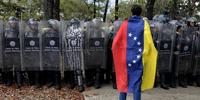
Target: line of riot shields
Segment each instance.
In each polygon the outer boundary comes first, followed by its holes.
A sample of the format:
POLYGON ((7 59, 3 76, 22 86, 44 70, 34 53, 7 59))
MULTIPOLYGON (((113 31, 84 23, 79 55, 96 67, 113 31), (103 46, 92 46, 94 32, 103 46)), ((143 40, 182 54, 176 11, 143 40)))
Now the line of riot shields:
MULTIPOLYGON (((94 81, 96 88, 100 88, 100 79, 105 76, 100 74, 106 69, 106 65, 107 45, 109 32, 104 28, 106 24, 97 19, 87 22, 82 22, 77 19, 73 19, 69 21, 58 21, 53 19, 46 21, 38 21, 31 19, 27 21, 10 20, 8 21, 0 21, 0 53, 0 64, 2 73, 21 72, 42 72, 49 71, 64 72, 66 77, 65 77, 73 87, 77 85, 79 86, 81 91, 84 90, 83 83, 86 83, 84 79, 88 79, 88 83, 94 81)), ((7 76, 7 74, 4 75, 7 76)))
POLYGON ((178 85, 185 88, 189 85, 193 85, 200 86, 199 76, 200 74, 199 55, 200 51, 199 44, 200 43, 199 38, 200 40, 199 35, 200 31, 199 30, 199 26, 192 25, 188 25, 192 22, 188 21, 186 25, 180 21, 171 20, 173 21, 162 22, 156 21, 149 22, 151 23, 151 27, 152 35, 155 45, 158 51, 157 70, 157 74, 156 83, 160 83, 160 86, 165 89, 174 88, 176 88, 178 85))
MULTIPOLYGON (((68 21, 59 21, 52 19, 45 21, 37 21, 34 19, 30 19, 27 21, 19 21, 14 18, 11 18, 7 21, 0 21, 0 68, 3 78, 5 84, 10 85, 12 80, 16 79, 17 86, 20 87, 22 79, 20 78, 28 73, 29 82, 35 81, 34 84, 46 84, 42 81, 46 80, 54 82, 48 86, 52 86, 61 82, 61 73, 64 73, 64 80, 70 84, 70 89, 78 85, 79 91, 83 91, 85 85, 88 86, 94 85, 96 88, 100 88, 103 81, 109 82, 112 77, 113 88, 116 88, 114 65, 113 65, 111 48, 114 37, 120 26, 123 21, 116 21, 111 25, 104 23, 99 19, 95 19, 91 21, 84 22, 77 19, 76 18, 68 21)), ((170 21, 165 22, 153 21, 150 22, 153 40, 158 52, 156 83, 160 83, 161 87, 165 89, 169 89, 169 86, 174 88, 178 85, 186 88, 188 84, 200 86, 200 27, 190 26, 182 23, 170 21)))

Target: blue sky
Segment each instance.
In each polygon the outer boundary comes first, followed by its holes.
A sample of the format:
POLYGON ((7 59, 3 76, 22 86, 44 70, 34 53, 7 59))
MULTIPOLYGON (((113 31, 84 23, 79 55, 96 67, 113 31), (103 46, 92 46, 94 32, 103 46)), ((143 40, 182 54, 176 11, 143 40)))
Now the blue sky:
MULTIPOLYGON (((115 4, 115 0, 110 0, 111 7, 112 6, 116 5, 115 4)), ((131 1, 129 0, 119 0, 119 2, 122 1, 131 1)))
POLYGON ((113 7, 115 3, 115 0, 111 0, 110 3, 113 7))

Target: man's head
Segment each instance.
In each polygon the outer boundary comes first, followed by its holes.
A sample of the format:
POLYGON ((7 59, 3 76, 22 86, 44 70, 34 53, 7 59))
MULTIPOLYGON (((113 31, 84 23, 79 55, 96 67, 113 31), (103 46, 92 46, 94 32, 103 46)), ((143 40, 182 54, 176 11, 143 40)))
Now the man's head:
POLYGON ((27 23, 28 24, 30 29, 33 31, 39 30, 38 29, 38 23, 36 19, 32 18, 30 18, 27 23))
POLYGON ((132 15, 140 16, 142 12, 142 7, 139 5, 135 4, 131 6, 133 7, 131 9, 132 15))
POLYGON ((9 27, 12 28, 17 28, 18 26, 18 19, 16 17, 12 16, 10 18, 9 16, 8 23, 9 27))
POLYGON ((191 17, 187 19, 187 25, 191 27, 194 27, 195 25, 195 18, 193 17, 191 17))

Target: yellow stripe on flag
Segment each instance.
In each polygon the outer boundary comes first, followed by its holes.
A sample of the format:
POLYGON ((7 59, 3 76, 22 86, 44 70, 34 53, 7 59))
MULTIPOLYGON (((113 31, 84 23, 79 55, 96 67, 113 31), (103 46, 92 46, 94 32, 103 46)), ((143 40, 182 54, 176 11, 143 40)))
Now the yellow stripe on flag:
POLYGON ((143 92, 144 91, 150 89, 152 89, 154 85, 155 78, 156 72, 157 54, 157 51, 155 47, 154 46, 154 45, 151 32, 150 29, 150 27, 147 21, 145 19, 144 21, 144 46, 142 58, 143 62, 143 69, 142 84, 141 88, 143 92))

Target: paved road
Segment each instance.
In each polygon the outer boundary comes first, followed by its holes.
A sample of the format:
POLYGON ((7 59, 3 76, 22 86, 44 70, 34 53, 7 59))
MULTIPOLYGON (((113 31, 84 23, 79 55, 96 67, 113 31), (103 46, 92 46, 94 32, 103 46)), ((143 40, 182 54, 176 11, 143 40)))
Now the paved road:
MULTIPOLYGON (((160 88, 155 88, 151 90, 143 92, 142 95, 142 100, 200 100, 200 88, 198 87, 193 87, 183 88, 179 87, 175 89, 165 90, 164 90, 160 88)), ((103 86, 101 89, 97 89, 91 88, 83 93, 85 100, 118 100, 118 92, 116 90, 112 89, 111 85, 105 85, 107 86, 103 86)), ((132 97, 134 95, 129 94, 127 100, 133 100, 132 97)))

